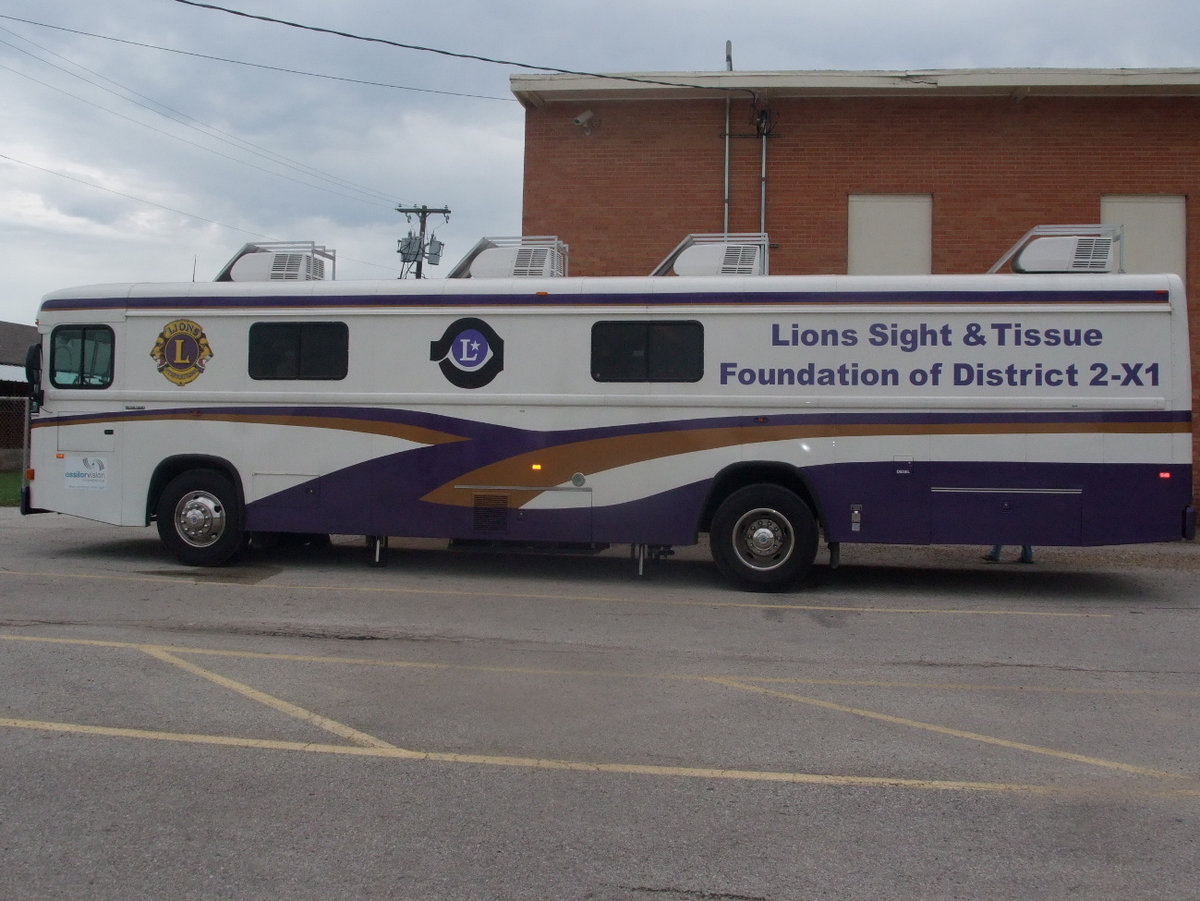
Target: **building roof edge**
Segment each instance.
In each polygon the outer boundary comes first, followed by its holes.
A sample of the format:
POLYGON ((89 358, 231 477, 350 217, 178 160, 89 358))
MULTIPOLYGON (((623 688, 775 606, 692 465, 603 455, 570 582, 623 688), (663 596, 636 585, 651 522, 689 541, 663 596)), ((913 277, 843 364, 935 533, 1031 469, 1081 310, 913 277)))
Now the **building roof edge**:
POLYGON ((641 72, 586 75, 570 74, 517 74, 510 77, 511 92, 527 107, 538 107, 550 102, 595 99, 645 99, 722 98, 731 94, 777 97, 886 95, 920 93, 955 96, 1004 95, 1027 96, 1131 95, 1150 96, 1200 95, 1200 68, 1076 69, 1050 68, 981 68, 977 69, 885 70, 822 70, 800 71, 641 72))

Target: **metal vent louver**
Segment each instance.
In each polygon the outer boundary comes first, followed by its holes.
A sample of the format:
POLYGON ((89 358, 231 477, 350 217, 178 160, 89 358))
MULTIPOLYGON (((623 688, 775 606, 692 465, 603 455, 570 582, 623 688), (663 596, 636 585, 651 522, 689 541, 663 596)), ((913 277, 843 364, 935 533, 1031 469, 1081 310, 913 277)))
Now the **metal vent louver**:
POLYGON ((294 253, 276 253, 273 259, 270 276, 270 280, 324 280, 324 266, 323 261, 306 254, 294 253))
POLYGON ((563 266, 561 256, 548 247, 521 247, 517 250, 511 274, 516 277, 563 277, 563 266))
POLYGON ((1080 225, 1043 225, 1032 228, 1005 253, 987 272, 995 273, 1010 267, 1015 273, 1103 273, 1124 271, 1123 248, 1123 225, 1084 224, 1080 225))
POLYGON ((758 245, 727 245, 720 271, 721 275, 758 275, 761 271, 759 263, 760 249, 758 245))
POLYGON ((1097 271, 1108 271, 1110 266, 1113 240, 1109 237, 1078 237, 1072 266, 1072 270, 1097 271))
POLYGON ((215 279, 219 282, 230 281, 254 282, 259 281, 303 281, 332 279, 336 277, 336 252, 311 242, 259 242, 247 244, 225 265, 215 279))
POLYGON ((568 245, 553 236, 483 237, 448 274, 446 278, 560 278, 568 275, 568 245))
POLYGON ((654 276, 751 276, 766 275, 769 271, 769 237, 764 233, 689 234, 650 274, 654 276))

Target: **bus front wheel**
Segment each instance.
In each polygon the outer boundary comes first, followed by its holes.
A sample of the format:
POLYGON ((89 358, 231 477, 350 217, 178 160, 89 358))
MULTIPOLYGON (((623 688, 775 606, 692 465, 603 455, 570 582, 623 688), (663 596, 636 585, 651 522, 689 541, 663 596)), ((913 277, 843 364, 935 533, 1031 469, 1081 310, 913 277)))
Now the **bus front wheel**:
POLYGON ((209 470, 192 470, 175 477, 164 489, 157 505, 157 526, 161 540, 174 557, 186 566, 213 566, 227 562, 243 546, 243 535, 236 491, 229 479, 219 473, 209 470))
POLYGON ((715 513, 710 530, 710 549, 715 562, 722 573, 741 588, 754 591, 780 591, 789 588, 809 571, 815 559, 818 542, 818 526, 810 507, 792 491, 772 484, 756 484, 739 489, 725 499, 715 513))

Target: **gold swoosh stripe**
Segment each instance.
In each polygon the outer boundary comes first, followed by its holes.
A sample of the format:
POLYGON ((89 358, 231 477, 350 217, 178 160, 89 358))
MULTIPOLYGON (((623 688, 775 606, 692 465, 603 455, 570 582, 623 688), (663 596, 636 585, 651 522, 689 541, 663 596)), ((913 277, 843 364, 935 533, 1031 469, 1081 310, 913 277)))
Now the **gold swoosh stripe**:
POLYGON ((461 475, 426 494, 421 500, 452 506, 471 506, 474 502, 470 492, 455 489, 457 485, 505 486, 511 507, 524 506, 547 489, 568 483, 576 471, 587 475, 617 467, 699 451, 783 440, 885 436, 1038 434, 1067 433, 1133 433, 1152 434, 1185 433, 1191 430, 1185 422, 1107 423, 1098 422, 1040 423, 1016 423, 872 424, 764 425, 640 433, 569 443, 519 454, 461 475))
POLYGON ((403 439, 425 445, 447 444, 467 440, 465 436, 456 435, 438 430, 404 423, 346 417, 336 417, 271 414, 209 412, 197 409, 193 411, 174 411, 157 414, 136 416, 116 414, 74 417, 68 422, 47 422, 33 423, 33 428, 56 425, 64 427, 104 423, 163 421, 220 421, 253 424, 279 425, 297 427, 327 429, 379 435, 403 439))
POLYGON ((218 413, 200 413, 199 417, 189 414, 169 415, 161 418, 167 419, 184 420, 201 417, 210 420, 337 430, 380 435, 405 439, 419 444, 430 445, 452 443, 467 440, 464 436, 455 435, 437 430, 403 423, 345 417, 321 417, 307 416, 218 413))

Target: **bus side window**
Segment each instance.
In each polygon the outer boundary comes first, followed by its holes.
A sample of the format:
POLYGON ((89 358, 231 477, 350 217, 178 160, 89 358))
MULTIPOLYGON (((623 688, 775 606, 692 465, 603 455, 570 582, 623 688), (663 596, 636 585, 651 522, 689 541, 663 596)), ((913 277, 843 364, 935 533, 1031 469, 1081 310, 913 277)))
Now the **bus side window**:
POLYGON ((105 389, 112 383, 114 368, 114 334, 110 327, 102 325, 69 325, 56 327, 51 335, 50 374, 51 385, 59 388, 105 389))
POLYGON ((250 325, 248 371, 253 380, 340 380, 346 377, 348 370, 348 326, 342 322, 258 322, 250 325))
POLYGON ((593 324, 591 343, 591 369, 593 379, 598 382, 697 382, 703 377, 703 326, 695 321, 602 321, 593 324))

